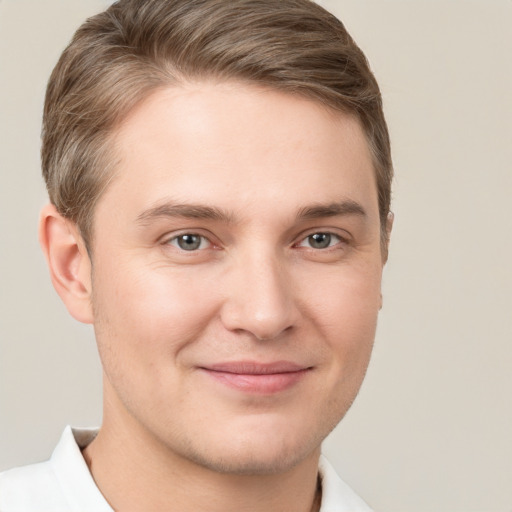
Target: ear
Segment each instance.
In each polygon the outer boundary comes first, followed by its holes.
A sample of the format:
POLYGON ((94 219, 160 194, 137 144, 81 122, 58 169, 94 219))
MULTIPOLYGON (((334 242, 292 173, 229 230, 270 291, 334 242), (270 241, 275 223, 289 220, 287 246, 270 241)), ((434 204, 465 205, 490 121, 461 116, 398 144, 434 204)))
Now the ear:
POLYGON ((387 263, 388 256, 389 246, 391 234, 394 222, 394 212, 389 211, 386 219, 385 236, 386 237, 383 246, 382 254, 383 258, 383 264, 387 263))
POLYGON ((53 285, 71 315, 80 322, 93 324, 91 266, 91 262, 83 240, 75 224, 58 213, 54 205, 49 204, 43 208, 40 215, 39 230, 39 240, 48 265, 53 285))
MULTIPOLYGON (((393 226, 394 220, 394 213, 390 211, 387 216, 386 223, 386 238, 383 247, 382 251, 383 261, 383 266, 387 262, 390 238, 393 226)), ((383 306, 383 297, 381 292, 380 297, 380 304, 379 311, 383 306)))

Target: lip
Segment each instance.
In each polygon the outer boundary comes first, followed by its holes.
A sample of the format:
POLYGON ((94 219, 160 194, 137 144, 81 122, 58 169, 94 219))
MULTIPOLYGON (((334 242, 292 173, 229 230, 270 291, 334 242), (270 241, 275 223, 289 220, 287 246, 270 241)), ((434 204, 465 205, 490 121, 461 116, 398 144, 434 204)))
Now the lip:
POLYGON ((280 361, 269 363, 263 363, 251 361, 238 361, 234 362, 227 362, 214 364, 198 368, 216 381, 229 387, 246 393, 265 394, 274 394, 288 389, 299 383, 312 368, 287 361, 280 361))

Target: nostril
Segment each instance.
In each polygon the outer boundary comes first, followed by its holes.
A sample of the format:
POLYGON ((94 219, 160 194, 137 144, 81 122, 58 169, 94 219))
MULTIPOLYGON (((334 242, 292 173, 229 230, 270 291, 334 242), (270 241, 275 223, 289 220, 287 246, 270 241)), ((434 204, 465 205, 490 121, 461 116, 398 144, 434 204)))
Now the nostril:
POLYGON ((293 326, 289 325, 291 326, 288 326, 276 333, 262 334, 258 334, 254 333, 254 335, 258 341, 270 341, 282 335, 291 331, 293 326))

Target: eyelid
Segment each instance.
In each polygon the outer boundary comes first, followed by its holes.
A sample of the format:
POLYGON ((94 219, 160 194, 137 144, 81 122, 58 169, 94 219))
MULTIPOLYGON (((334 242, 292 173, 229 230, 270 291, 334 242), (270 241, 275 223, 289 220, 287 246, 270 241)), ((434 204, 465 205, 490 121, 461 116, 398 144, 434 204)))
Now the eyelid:
POLYGON ((191 233, 186 233, 188 234, 178 235, 173 237, 168 240, 167 244, 171 245, 177 249, 181 251, 190 252, 195 252, 207 249, 212 245, 210 240, 204 236, 191 233), (196 237, 200 239, 199 243, 199 247, 195 248, 191 248, 190 250, 184 249, 179 246, 179 238, 189 236, 196 237), (204 247, 205 244, 208 247, 204 247))
MULTIPOLYGON (((213 240, 216 238, 210 231, 206 235, 202 229, 193 229, 184 229, 168 233, 160 237, 159 243, 164 246, 172 245, 177 250, 184 253, 192 253, 202 251, 209 249, 214 249, 221 248, 221 243, 213 240), (200 237, 208 243, 208 247, 187 251, 171 243, 173 241, 184 235, 191 235, 200 237)), ((292 243, 292 247, 299 247, 311 236, 315 234, 327 234, 336 238, 338 242, 323 249, 318 249, 311 247, 301 246, 314 251, 334 249, 339 245, 345 245, 350 243, 352 237, 347 231, 336 228, 328 227, 330 228, 313 228, 303 232, 296 238, 296 242, 292 243)))
MULTIPOLYGON (((315 234, 327 234, 337 238, 339 241, 338 243, 323 250, 331 249, 335 247, 340 243, 343 244, 349 244, 352 237, 346 231, 340 232, 341 230, 337 229, 330 227, 332 228, 316 228, 308 230, 300 234, 297 241, 292 246, 298 247, 311 236, 315 234)), ((313 250, 320 250, 318 249, 310 248, 313 250)))
POLYGON ((166 234, 160 238, 159 243, 164 246, 171 246, 175 248, 179 251, 184 253, 188 252, 191 253, 205 250, 219 247, 219 244, 213 241, 212 238, 214 238, 211 233, 206 234, 200 229, 183 229, 178 231, 174 231, 166 234), (208 247, 191 251, 187 251, 171 243, 173 241, 184 235, 188 235, 197 236, 208 242, 208 247))

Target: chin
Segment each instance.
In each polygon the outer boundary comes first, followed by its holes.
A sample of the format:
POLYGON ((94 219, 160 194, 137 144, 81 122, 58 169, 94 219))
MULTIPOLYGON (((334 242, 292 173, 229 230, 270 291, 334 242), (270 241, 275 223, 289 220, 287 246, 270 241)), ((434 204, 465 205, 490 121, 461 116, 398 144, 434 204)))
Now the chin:
POLYGON ((320 453, 320 444, 327 433, 323 432, 310 433, 287 429, 270 429, 262 423, 259 428, 240 430, 230 432, 221 439, 210 439, 207 446, 203 445, 201 449, 197 446, 188 446, 188 453, 183 454, 192 462, 217 473, 243 475, 270 475, 288 472, 305 460, 312 457, 318 457, 320 453))
POLYGON ((255 475, 272 475, 284 473, 292 469, 313 453, 303 453, 301 452, 289 453, 285 450, 281 450, 273 453, 265 453, 254 450, 248 451, 232 451, 228 449, 229 453, 225 453, 221 455, 208 453, 190 453, 190 458, 194 463, 220 474, 244 475, 248 476, 255 475))

